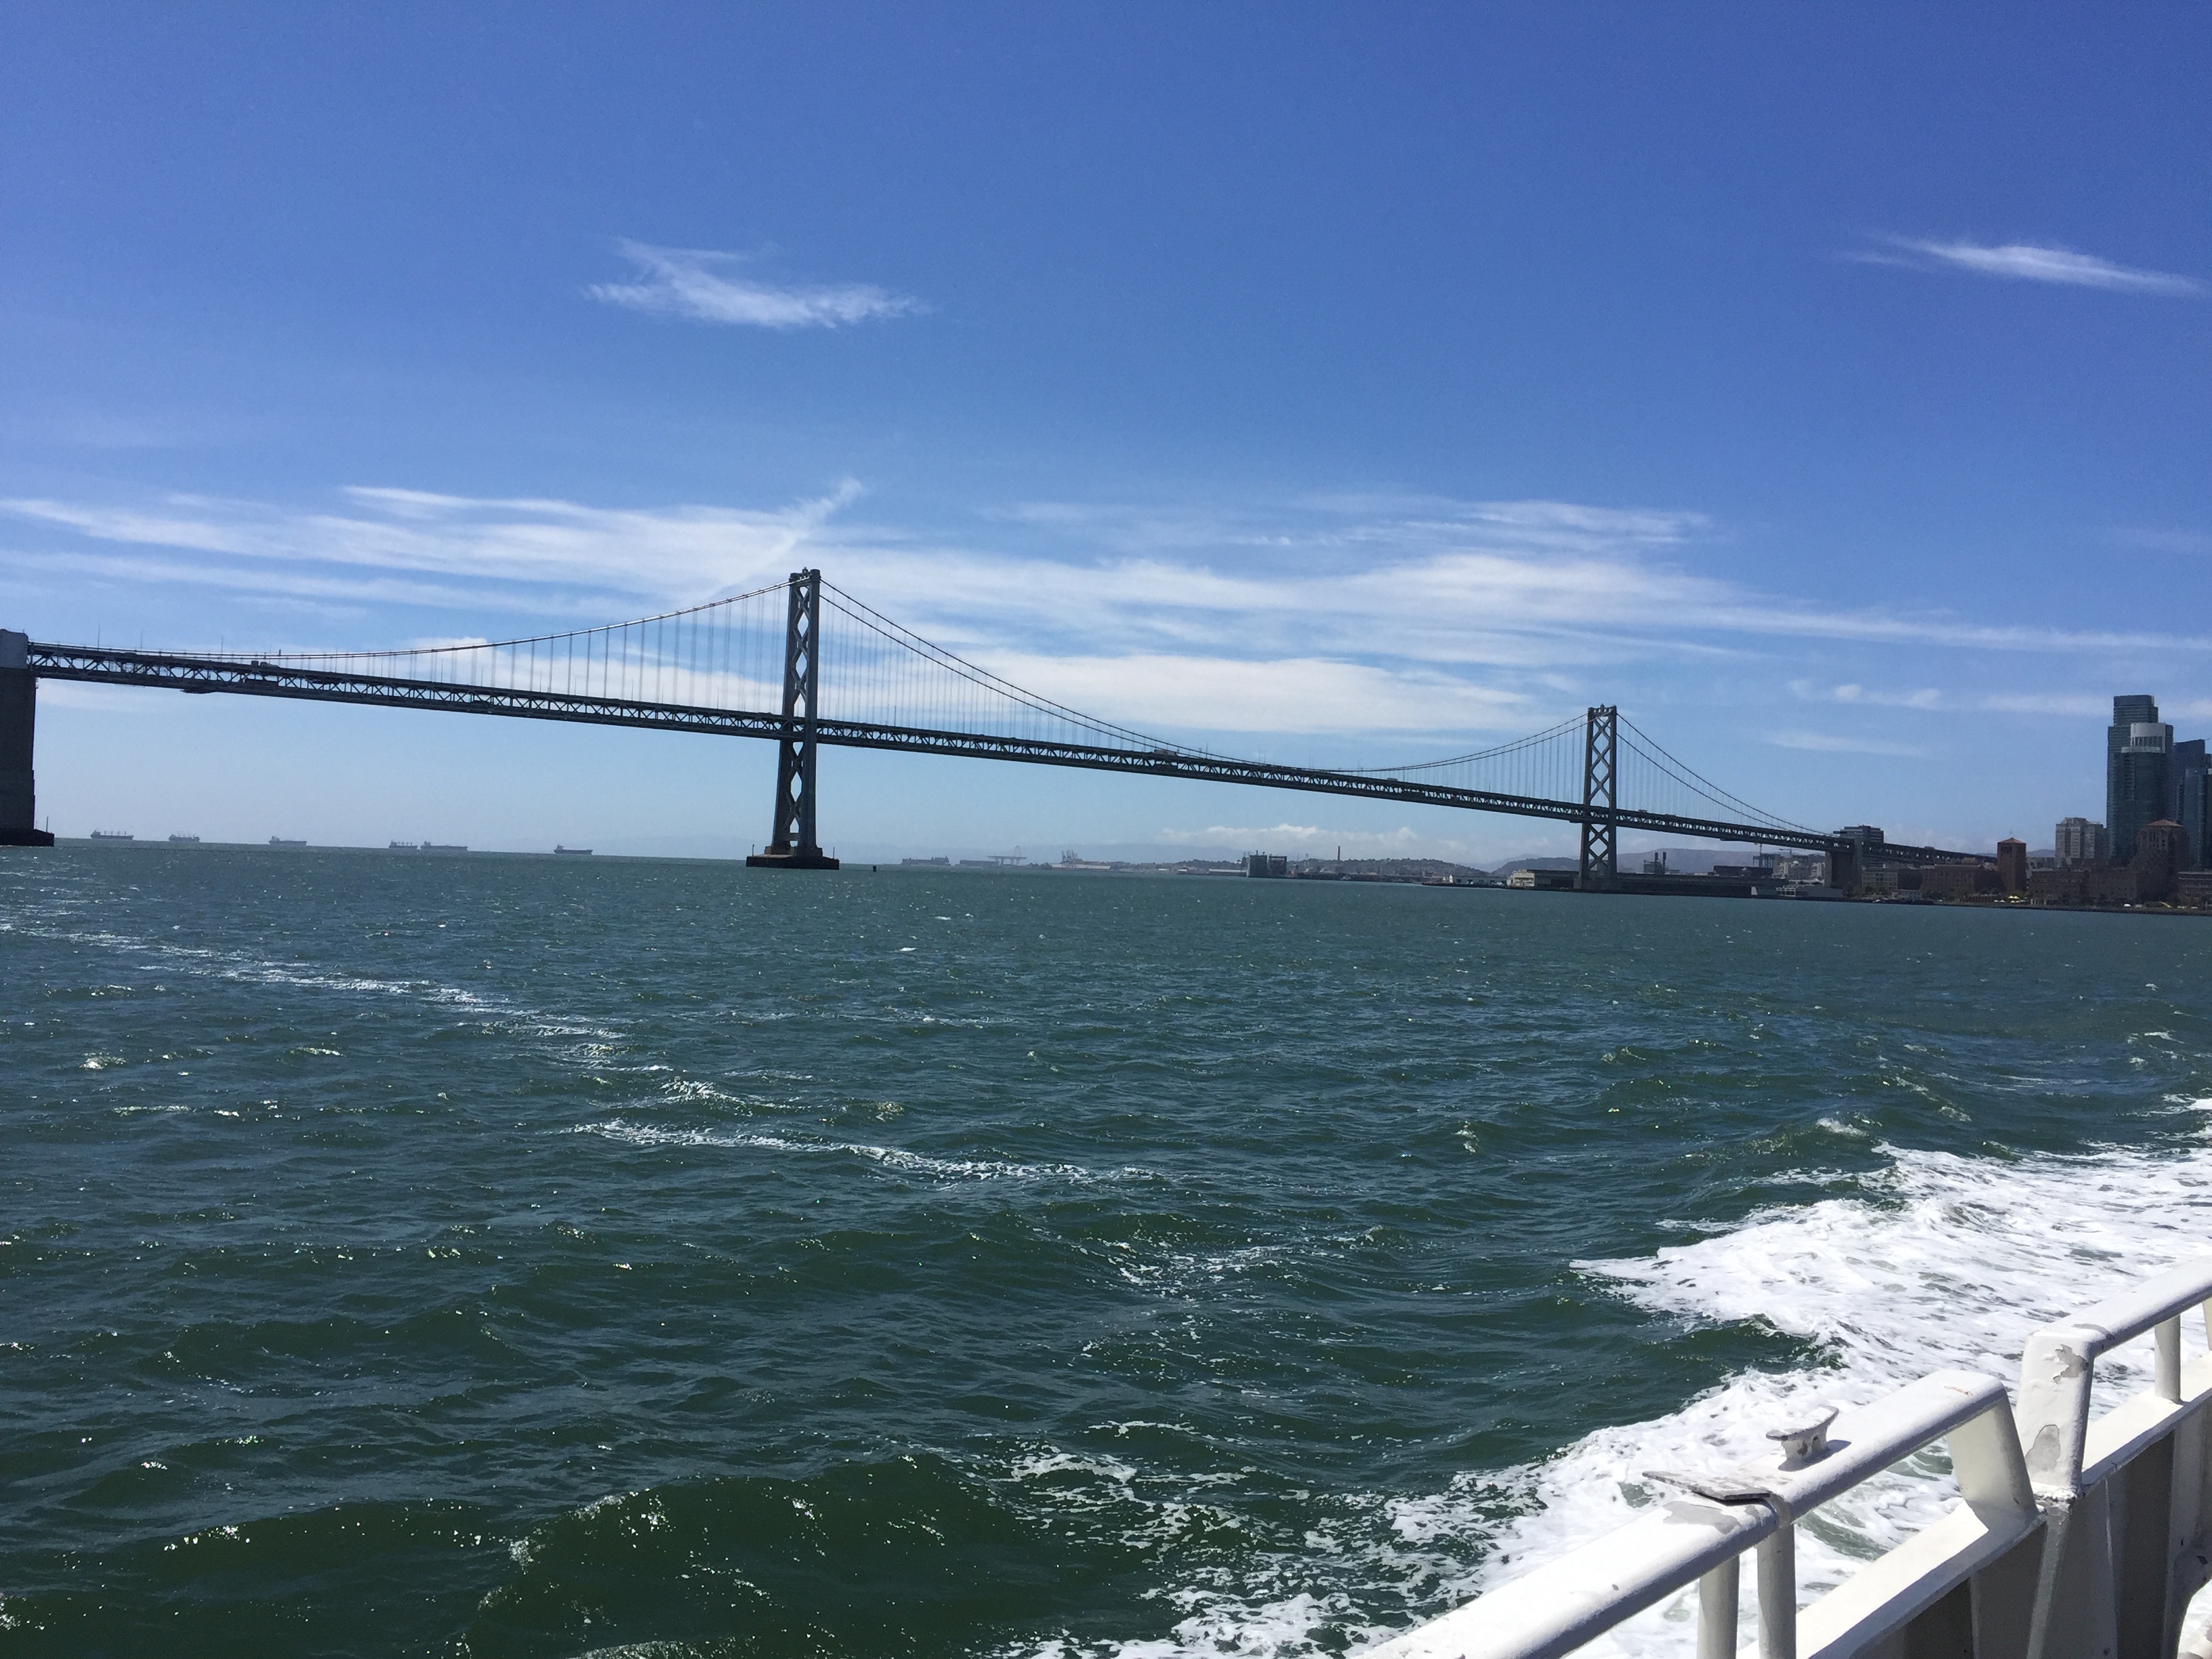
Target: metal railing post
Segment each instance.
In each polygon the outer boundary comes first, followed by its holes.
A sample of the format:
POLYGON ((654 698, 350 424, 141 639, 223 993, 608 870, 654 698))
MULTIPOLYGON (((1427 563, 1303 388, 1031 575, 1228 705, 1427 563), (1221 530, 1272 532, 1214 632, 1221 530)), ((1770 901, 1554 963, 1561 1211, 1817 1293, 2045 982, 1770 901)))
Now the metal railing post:
POLYGON ((1769 1498, 1769 1505, 1776 1509, 1780 1524, 1773 1534, 1756 1547, 1759 1653, 1762 1659, 1797 1659, 1796 1574, 1794 1518, 1778 1500, 1769 1498))
POLYGON ((2029 1645, 2029 1659, 2072 1659, 2076 1653, 2172 1651, 2187 1589, 2201 1581, 2203 1427, 2202 1409, 2174 1414, 2171 1408, 2186 1407, 2179 1322, 2191 1309, 2203 1306, 2212 1328, 2212 1262, 2197 1262, 2131 1288, 2030 1338, 2024 1352, 2017 1417, 2029 1472, 2046 1527, 2029 1645), (2096 1361, 2118 1346, 2148 1332, 2155 1344, 2152 1388, 2099 1423, 2100 1449, 2091 1456, 2091 1390, 2096 1361))
POLYGON ((1742 1556, 1754 1553, 1759 1659, 1889 1659, 1917 1654, 1995 1659, 2212 1659, 2212 1634, 2185 1620, 2191 1596, 2212 1579, 2212 1355, 2183 1364, 2180 1322, 2200 1310, 2212 1334, 2212 1259, 2138 1282, 2080 1313, 2034 1332, 2025 1346, 2017 1412, 1996 1379, 1978 1371, 1939 1370, 1868 1405, 1768 1432, 1782 1450, 1719 1472, 1644 1471, 1647 1479, 1686 1495, 1648 1506, 1638 1518, 1374 1649, 1362 1659, 1565 1659, 1584 1644, 1694 1584, 1698 1659, 1737 1659, 1742 1556), (1939 1440, 1948 1442, 1960 1503, 1799 1609, 1795 1528, 1800 1518, 1939 1440), (2098 1359, 2141 1337, 2156 1342, 2155 1382, 2091 1423, 2091 1382, 2098 1359))
POLYGON ((1698 1614, 1697 1659, 1737 1659, 1741 1557, 1732 1557, 1704 1575, 1698 1582, 1698 1614))

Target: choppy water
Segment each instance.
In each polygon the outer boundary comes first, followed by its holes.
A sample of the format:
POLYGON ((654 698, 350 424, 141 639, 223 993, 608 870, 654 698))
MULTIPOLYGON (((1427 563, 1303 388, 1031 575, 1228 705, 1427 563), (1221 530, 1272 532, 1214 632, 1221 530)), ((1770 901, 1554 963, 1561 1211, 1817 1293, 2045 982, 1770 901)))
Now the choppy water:
MULTIPOLYGON (((1748 1450, 1795 1397, 1857 1400, 1942 1363, 2008 1369, 2031 1325, 2212 1243, 2212 927, 2147 920, 1184 879, 892 873, 798 878, 723 865, 143 848, 0 855, 0 1653, 1073 1656, 1313 1656, 1350 1649, 1628 1515, 1647 1467, 1712 1465, 1748 1450)), ((1939 1481, 1899 1478, 1813 1526, 1808 1588, 1940 1502, 1939 1481)), ((1677 1653, 1687 1626, 1658 1613, 1620 1648, 1677 1653)))

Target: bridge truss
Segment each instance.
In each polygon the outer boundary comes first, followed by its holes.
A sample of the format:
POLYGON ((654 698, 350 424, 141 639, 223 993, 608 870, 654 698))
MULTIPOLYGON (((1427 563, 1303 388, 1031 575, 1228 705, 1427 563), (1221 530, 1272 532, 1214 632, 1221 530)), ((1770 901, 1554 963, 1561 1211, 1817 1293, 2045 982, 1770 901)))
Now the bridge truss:
MULTIPOLYGON (((1598 708, 1524 738, 1445 759, 1386 769, 1322 769, 1240 758, 1159 739, 1054 703, 912 633, 805 570, 780 584, 656 617, 526 640, 460 642, 392 652, 244 653, 155 651, 21 641, 20 668, 37 678, 416 708, 759 738, 780 745, 775 835, 758 862, 798 867, 831 865, 818 845, 814 801, 820 745, 961 757, 1247 785, 1572 822, 1583 827, 1582 885, 1613 885, 1620 830, 1932 863, 1970 856, 1933 848, 1869 846, 1856 836, 1811 830, 1756 809, 1693 773, 1610 708, 1598 708)), ((23 739, 27 812, 28 717, 23 739)))

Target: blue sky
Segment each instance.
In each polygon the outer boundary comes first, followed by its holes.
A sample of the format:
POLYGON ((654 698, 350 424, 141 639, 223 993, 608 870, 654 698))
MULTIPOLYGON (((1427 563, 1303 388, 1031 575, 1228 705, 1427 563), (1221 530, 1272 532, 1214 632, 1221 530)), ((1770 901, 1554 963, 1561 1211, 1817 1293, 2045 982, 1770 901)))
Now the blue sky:
MULTIPOLYGON (((2185 736, 2211 730, 2212 15, 2203 8, 1018 6, 74 8, 0 4, 0 623, 49 639, 331 647, 527 633, 690 604, 806 563, 896 617, 1103 717, 1268 758, 1367 764, 1456 752, 1611 701, 1703 772, 1787 817, 1971 845, 2101 808, 2101 728, 2112 692, 2152 690, 2185 736)), ((49 686, 41 698, 40 807, 64 834, 91 829, 738 852, 765 833, 772 754, 726 741, 49 686)), ((1492 857, 1565 845, 1544 825, 1248 791, 890 757, 829 757, 823 836, 848 854, 1260 844, 1492 857)))

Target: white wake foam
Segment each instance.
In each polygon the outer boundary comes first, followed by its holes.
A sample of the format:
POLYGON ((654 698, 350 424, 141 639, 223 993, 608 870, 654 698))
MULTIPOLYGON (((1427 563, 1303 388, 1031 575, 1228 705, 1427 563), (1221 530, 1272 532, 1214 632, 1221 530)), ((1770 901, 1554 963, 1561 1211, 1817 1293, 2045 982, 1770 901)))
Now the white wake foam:
MULTIPOLYGON (((1509 1524, 1466 1591, 1484 1589, 1624 1523, 1650 1496, 1638 1474, 1652 1468, 1719 1468, 1768 1449, 1763 1434, 1814 1400, 1858 1405, 1943 1366, 1984 1370, 2014 1383, 2021 1346, 2033 1328, 2183 1261, 2212 1253, 2212 1158, 2129 1151, 2008 1160, 1886 1148, 1894 1162, 1859 1195, 1766 1213, 1729 1232, 1638 1260, 1577 1264, 1652 1310, 1711 1324, 1758 1320, 1821 1346, 1831 1364, 1803 1371, 1746 1374, 1665 1419, 1596 1431, 1539 1467, 1513 1474, 1537 1501, 1529 1513, 1509 1524)), ((1917 1471, 1895 1472, 1822 1509, 1800 1532, 1801 1594, 1808 1600, 1941 1515, 1956 1492, 1925 1458, 1917 1471)), ((1694 1626, 1687 1594, 1584 1651, 1638 1656, 1686 1653, 1694 1626)), ((2147 1338, 2124 1349, 2099 1370, 2099 1410, 2148 1385, 2150 1346, 2147 1338)), ((2202 1350, 2203 1333, 2185 1332, 2185 1345, 2202 1350)))
MULTIPOLYGON (((1383 1525, 1362 1528, 1341 1515, 1308 1536, 1314 1551, 1300 1565, 1280 1559, 1251 1565, 1242 1582, 1194 1585, 1164 1597, 1181 1615, 1170 1630, 1116 1643, 1048 1641, 1018 1650, 1037 1659, 1311 1659, 1384 1634, 1360 1611, 1410 1593, 1438 1613, 1627 1522, 1654 1495, 1640 1475, 1651 1468, 1717 1470, 1771 1449, 1764 1436, 1814 1401, 1858 1405, 1943 1366, 1982 1370, 2015 1383, 2019 1351, 2033 1328, 2179 1262, 2212 1254, 2212 1153, 2125 1151, 2011 1160, 1886 1148, 1893 1164, 1853 1195, 1765 1212, 1725 1233, 1635 1260, 1580 1262, 1579 1269, 1655 1313, 1702 1325, 1760 1321, 1819 1346, 1823 1361, 1797 1371, 1745 1373, 1662 1419, 1599 1429, 1534 1466, 1466 1474, 1444 1492, 1413 1498, 1358 1495, 1340 1500, 1352 1513, 1378 1512, 1383 1525)), ((1956 1498, 1941 1459, 1925 1456, 1819 1510, 1800 1530, 1800 1595, 1808 1601, 1941 1515, 1956 1498)), ((1580 1651, 1594 1659, 1676 1659, 1694 1650, 1694 1592, 1687 1592, 1580 1651)), ((2148 1385, 2149 1342, 2144 1338, 2100 1366, 2098 1410, 2148 1385)), ((2203 1333, 2185 1330, 2185 1348, 2203 1350, 2203 1333)), ((2204 1100, 2175 1102, 2181 1110, 2212 1111, 2204 1100)), ((1743 1630, 1753 1630, 1748 1571, 1743 1630)))
MULTIPOLYGON (((1068 1164, 1026 1164, 988 1158, 954 1159, 935 1158, 900 1148, 855 1142, 805 1139, 768 1133, 703 1128, 666 1128, 632 1123, 617 1118, 575 1127, 568 1133, 586 1133, 641 1146, 672 1146, 754 1149, 812 1155, 842 1155, 861 1158, 907 1173, 950 1180, 1036 1179, 1093 1180, 1100 1177, 1084 1167, 1068 1164)), ((1111 1171, 1115 1176, 1140 1172, 1111 1171)))

